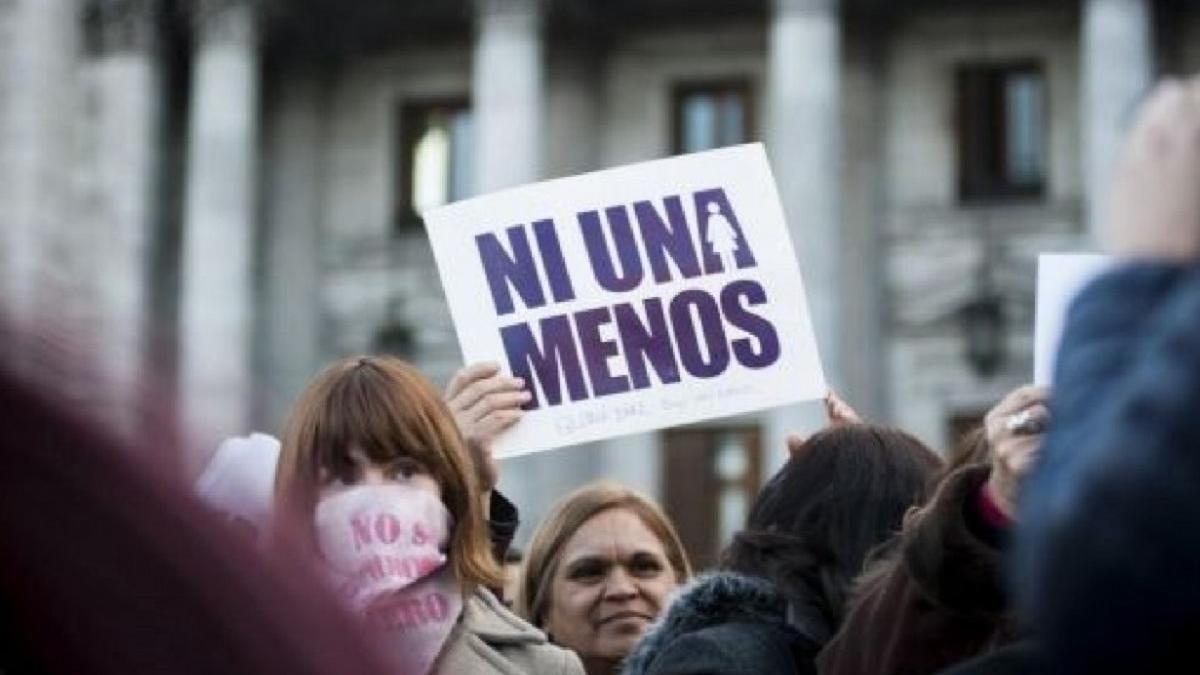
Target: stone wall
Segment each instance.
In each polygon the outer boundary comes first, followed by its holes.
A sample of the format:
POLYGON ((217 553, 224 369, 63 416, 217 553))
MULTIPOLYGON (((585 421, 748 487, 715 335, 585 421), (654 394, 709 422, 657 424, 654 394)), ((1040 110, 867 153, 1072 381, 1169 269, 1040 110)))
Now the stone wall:
POLYGON ((886 249, 883 286, 887 295, 888 388, 889 418, 937 447, 948 443, 948 417, 983 410, 1001 393, 1032 378, 1031 339, 1037 252, 1076 250, 1086 245, 1081 210, 1078 23, 1072 11, 1049 9, 1041 11, 986 11, 914 15, 901 22, 890 37, 886 54, 883 231, 886 249), (1033 59, 1043 62, 1048 103, 1045 198, 975 207, 958 204, 954 70, 959 63, 1033 59), (1009 357, 995 376, 980 378, 967 363, 958 311, 980 291, 980 274, 988 274, 995 289, 1003 296, 1007 327, 1005 341, 1009 357))

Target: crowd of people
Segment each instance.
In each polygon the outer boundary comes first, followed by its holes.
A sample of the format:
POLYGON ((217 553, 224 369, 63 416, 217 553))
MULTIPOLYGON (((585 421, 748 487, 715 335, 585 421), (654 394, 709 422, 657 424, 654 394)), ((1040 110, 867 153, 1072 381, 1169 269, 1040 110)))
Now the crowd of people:
POLYGON ((1053 388, 1019 387, 994 405, 978 430, 941 455, 902 430, 868 422, 832 393, 826 400, 827 427, 789 442, 789 460, 763 486, 715 570, 694 570, 671 520, 650 498, 608 482, 585 486, 556 503, 536 527, 524 556, 511 550, 520 515, 503 493, 491 445, 522 416, 530 392, 495 364, 467 365, 441 393, 414 366, 385 355, 336 360, 313 378, 292 408, 279 440, 261 434, 224 443, 195 488, 201 503, 170 490, 171 481, 122 458, 138 456, 8 369, 0 369, 0 406, 10 421, 0 439, 0 672, 257 672, 588 675, 829 674, 1156 672, 1186 667, 1200 624, 1200 322, 1200 81, 1166 81, 1143 106, 1116 173, 1104 244, 1126 263, 1086 287, 1071 308, 1053 388))

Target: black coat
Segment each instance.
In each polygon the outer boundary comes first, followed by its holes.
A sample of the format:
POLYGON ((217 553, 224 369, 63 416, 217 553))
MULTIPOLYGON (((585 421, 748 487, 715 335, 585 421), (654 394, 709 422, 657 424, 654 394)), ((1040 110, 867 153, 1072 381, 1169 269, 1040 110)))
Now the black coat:
POLYGON ((700 577, 684 588, 626 660, 623 671, 624 675, 752 675, 781 674, 807 675, 816 672, 812 662, 820 645, 787 623, 788 602, 769 582, 728 572, 720 572, 700 577))

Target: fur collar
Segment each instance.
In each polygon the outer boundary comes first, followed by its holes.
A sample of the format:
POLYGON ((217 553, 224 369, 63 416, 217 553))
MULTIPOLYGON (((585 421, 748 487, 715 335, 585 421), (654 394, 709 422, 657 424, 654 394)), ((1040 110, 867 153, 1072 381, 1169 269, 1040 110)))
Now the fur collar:
POLYGON ((654 658, 663 647, 680 636, 712 626, 738 621, 765 622, 787 624, 787 600, 769 582, 726 571, 699 576, 680 589, 663 613, 627 658, 623 670, 624 675, 639 675, 647 670, 654 658))

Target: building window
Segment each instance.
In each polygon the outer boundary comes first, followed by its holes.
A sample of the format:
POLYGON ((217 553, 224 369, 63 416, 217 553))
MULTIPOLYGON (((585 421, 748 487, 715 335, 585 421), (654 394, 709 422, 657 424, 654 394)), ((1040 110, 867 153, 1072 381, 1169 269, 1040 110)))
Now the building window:
POLYGON ((744 82, 680 85, 675 88, 673 98, 673 152, 677 154, 694 152, 745 143, 752 137, 749 86, 744 82))
POLYGON ((1046 84, 1041 65, 1033 62, 1010 64, 969 65, 958 68, 956 80, 958 106, 957 119, 959 138, 959 198, 965 202, 1040 196, 1044 193, 1046 155, 1046 84))
POLYGON ((473 188, 473 167, 472 118, 470 108, 465 100, 407 103, 401 105, 398 118, 399 132, 399 154, 396 174, 399 182, 396 221, 398 229, 420 226, 420 216, 425 210, 471 196, 473 188))
POLYGON ((762 455, 759 429, 755 427, 736 427, 721 429, 672 429, 665 432, 663 441, 666 506, 696 569, 710 568, 717 563, 720 551, 727 546, 736 532, 744 528, 751 504, 761 485, 762 455))

